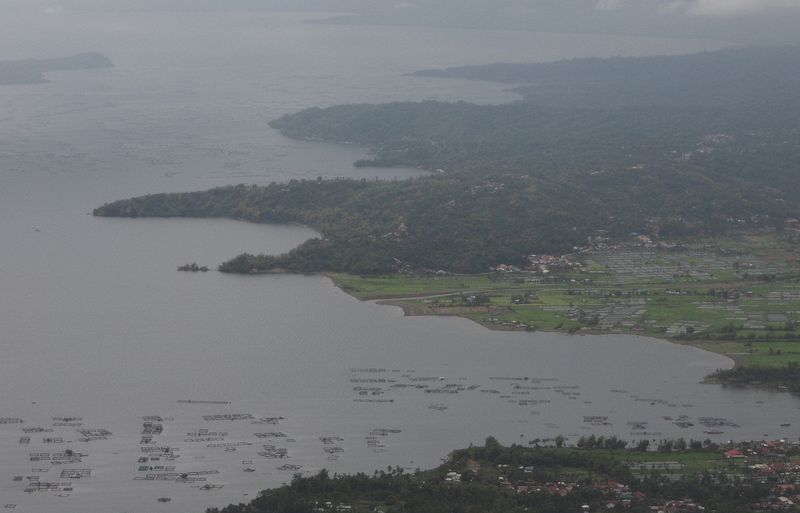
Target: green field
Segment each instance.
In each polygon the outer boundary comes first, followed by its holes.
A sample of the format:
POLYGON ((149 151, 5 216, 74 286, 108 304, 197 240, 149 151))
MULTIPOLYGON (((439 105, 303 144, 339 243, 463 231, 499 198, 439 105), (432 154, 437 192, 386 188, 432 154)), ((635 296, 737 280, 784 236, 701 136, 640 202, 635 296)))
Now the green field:
POLYGON ((456 292, 464 290, 473 291, 526 288, 524 283, 514 283, 510 280, 499 278, 495 275, 453 276, 390 275, 380 276, 356 276, 338 273, 329 273, 328 276, 343 290, 361 300, 367 300, 412 297, 456 292))
POLYGON ((789 363, 800 362, 800 282, 797 265, 790 257, 798 253, 799 245, 771 236, 755 236, 699 242, 668 252, 624 248, 613 252, 582 256, 583 267, 545 275, 529 272, 510 272, 471 276, 425 275, 357 276, 342 274, 329 275, 340 288, 362 300, 389 299, 412 315, 437 315, 462 316, 496 330, 555 331, 569 333, 624 333, 664 338, 730 356, 740 365, 782 367, 789 363))

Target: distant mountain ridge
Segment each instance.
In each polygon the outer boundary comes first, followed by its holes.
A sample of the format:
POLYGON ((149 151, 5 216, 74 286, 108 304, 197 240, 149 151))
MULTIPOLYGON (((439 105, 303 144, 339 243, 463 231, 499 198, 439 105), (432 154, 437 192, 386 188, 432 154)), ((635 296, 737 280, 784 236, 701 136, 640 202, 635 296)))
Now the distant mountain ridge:
POLYGON ((46 59, 31 59, 12 61, 0 61, 0 85, 42 84, 48 82, 45 76, 46 73, 54 71, 102 69, 109 69, 114 67, 113 63, 108 57, 96 52, 87 52, 66 57, 46 59))
POLYGON ((416 76, 492 81, 517 85, 515 91, 523 96, 525 101, 553 106, 553 101, 572 106, 688 105, 727 105, 734 102, 752 103, 756 100, 783 101, 800 90, 800 47, 794 46, 772 47, 754 46, 750 47, 730 47, 718 51, 689 54, 641 57, 583 58, 541 63, 504 63, 425 70, 411 73, 416 76))
MULTIPOLYGON (((745 58, 763 71, 775 71, 775 65, 794 66, 800 63, 800 54, 797 46, 787 45, 780 47, 761 46, 739 47, 729 47, 716 51, 677 55, 661 55, 640 57, 580 58, 534 63, 500 63, 422 70, 411 73, 410 75, 487 80, 515 83, 535 81, 547 78, 551 79, 584 78, 623 73, 628 77, 639 77, 646 75, 652 78, 668 79, 676 73, 702 75, 710 77, 722 71, 737 71, 745 58)), ((800 70, 789 68, 784 70, 798 75, 800 70)))

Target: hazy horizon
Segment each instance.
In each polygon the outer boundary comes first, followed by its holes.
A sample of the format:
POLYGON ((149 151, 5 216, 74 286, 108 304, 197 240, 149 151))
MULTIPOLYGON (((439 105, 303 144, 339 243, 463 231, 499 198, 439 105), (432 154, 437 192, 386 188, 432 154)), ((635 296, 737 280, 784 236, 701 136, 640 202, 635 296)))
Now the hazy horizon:
POLYGON ((739 44, 797 44, 800 40, 796 28, 800 23, 800 1, 791 0, 504 0, 493 2, 470 0, 244 0, 58 0, 38 2, 23 0, 8 0, 0 9, 1 24, 7 33, 19 31, 45 31, 63 16, 86 15, 89 19, 93 13, 158 12, 312 11, 323 13, 321 19, 331 17, 333 22, 349 24, 401 25, 502 30, 578 33, 593 33, 660 37, 713 39, 739 44))

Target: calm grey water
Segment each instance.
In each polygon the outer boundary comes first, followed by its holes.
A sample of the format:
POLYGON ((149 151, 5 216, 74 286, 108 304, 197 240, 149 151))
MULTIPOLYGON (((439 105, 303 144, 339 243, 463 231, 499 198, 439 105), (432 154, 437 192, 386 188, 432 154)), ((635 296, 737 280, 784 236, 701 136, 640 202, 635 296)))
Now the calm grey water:
POLYGON ((218 185, 328 176, 405 178, 417 171, 356 169, 350 165, 364 150, 286 140, 265 125, 270 119, 304 107, 345 102, 433 99, 503 102, 514 98, 502 85, 402 77, 417 68, 500 61, 529 61, 588 55, 667 53, 719 47, 715 42, 403 28, 335 27, 302 24, 303 16, 291 14, 113 15, 85 13, 0 21, 0 58, 59 55, 86 50, 103 51, 119 65, 114 71, 54 73, 51 85, 0 88, 0 405, 0 505, 24 512, 189 512, 251 498, 262 488, 287 482, 295 471, 370 471, 393 464, 411 468, 434 466, 448 451, 494 435, 507 442, 598 432, 634 438, 672 436, 707 438, 698 417, 722 417, 741 426, 719 428, 717 439, 792 436, 780 423, 800 421, 797 401, 786 395, 698 385, 703 374, 731 364, 726 358, 660 341, 631 337, 492 333, 461 319, 405 318, 398 309, 357 302, 320 277, 290 276, 247 277, 176 273, 175 266, 192 261, 212 266, 240 252, 282 252, 315 234, 301 227, 251 225, 222 220, 134 220, 93 218, 86 213, 105 201, 152 192, 202 189, 218 185), (149 444, 140 444, 145 416, 160 416, 165 430, 149 444), (138 463, 155 446, 174 447, 175 460, 138 463), (203 479, 187 483, 144 478, 170 470, 203 479), (54 464, 54 455, 68 449, 85 455, 80 463, 54 464), (107 430, 106 439, 83 441, 78 429, 107 430), (265 445, 288 449, 288 459, 266 458, 265 445), (37 483, 58 483, 57 489, 25 492, 37 483), (80 479, 61 475, 62 470, 92 470, 80 479), (673 423, 683 415, 695 425, 682 429, 673 423), (604 418, 595 427, 584 416, 604 418), (19 29, 33 22, 37 31, 19 29))

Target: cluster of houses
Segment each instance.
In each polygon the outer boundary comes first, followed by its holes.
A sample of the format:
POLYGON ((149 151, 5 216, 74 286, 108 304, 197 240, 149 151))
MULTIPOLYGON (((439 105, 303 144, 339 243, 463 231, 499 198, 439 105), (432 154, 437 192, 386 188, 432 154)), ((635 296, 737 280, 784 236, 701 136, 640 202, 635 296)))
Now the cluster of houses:
MULTIPOLYGON (((590 488, 601 493, 604 498, 601 505, 604 510, 620 510, 630 508, 634 501, 640 502, 646 499, 645 493, 631 490, 627 485, 614 481, 591 483, 590 488)), ((543 493, 565 497, 585 486, 574 482, 553 482, 543 483, 521 482, 519 483, 505 486, 519 493, 543 493)))
POLYGON ((785 220, 785 233, 793 239, 800 239, 800 220, 794 218, 785 220))
POLYGON ((313 511, 318 513, 323 512, 330 513, 328 512, 344 513, 348 513, 353 511, 353 506, 350 504, 340 502, 336 503, 330 501, 326 501, 321 503, 319 502, 315 503, 313 511))
POLYGON ((653 506, 650 509, 652 513, 688 513, 705 511, 705 507, 701 506, 691 499, 683 499, 679 500, 671 500, 666 502, 663 507, 653 506))
POLYGON ((635 247, 641 247, 649 249, 658 249, 665 250, 682 249, 684 246, 677 242, 657 241, 651 235, 634 233, 632 235, 634 240, 630 246, 635 247))
MULTIPOLYGON (((751 511, 759 513, 776 512, 800 512, 800 443, 785 440, 730 443, 721 448, 726 459, 737 463, 736 474, 741 481, 741 486, 768 485, 770 493, 757 502, 750 504, 751 511)), ((643 493, 632 489, 627 485, 614 480, 600 481, 590 484, 566 481, 540 482, 533 479, 534 468, 529 466, 510 467, 501 463, 497 468, 501 475, 497 478, 499 487, 521 494, 544 494, 565 497, 587 487, 599 493, 602 498, 589 509, 583 509, 589 513, 603 511, 627 511, 634 505, 647 505, 651 513, 697 513, 706 511, 706 507, 691 498, 650 499, 643 493)), ((462 474, 450 470, 445 476, 444 481, 458 486, 462 481, 462 474)))
POLYGON ((540 255, 535 254, 527 256, 527 262, 524 267, 507 264, 499 264, 489 269, 499 273, 510 273, 529 272, 541 275, 546 275, 556 271, 561 271, 582 270, 583 264, 574 259, 571 255, 540 255))
POLYGON ((610 238, 603 235, 598 235, 596 236, 591 236, 587 238, 587 245, 584 247, 578 247, 574 248, 576 252, 596 251, 600 251, 604 252, 609 251, 614 251, 620 249, 621 245, 610 238))
MULTIPOLYGON (((589 505, 583 506, 583 511, 589 513, 593 511, 624 511, 630 509, 633 504, 645 502, 647 498, 645 494, 639 491, 632 490, 628 485, 612 480, 593 483, 589 485, 566 481, 548 482, 538 482, 524 479, 515 480, 507 475, 498 477, 499 486, 516 493, 527 494, 545 494, 564 497, 588 487, 595 491, 600 492, 603 498, 593 510, 589 505)), ((676 513, 701 512, 706 509, 689 498, 670 500, 664 503, 649 508, 654 513, 676 513)), ((462 475, 452 471, 446 474, 444 481, 455 485, 462 483, 462 475)), ((534 468, 521 466, 517 469, 527 473, 532 473, 534 468)), ((499 465, 500 470, 504 470, 509 465, 499 465)))
MULTIPOLYGON (((542 255, 536 254, 528 255, 526 264, 522 267, 515 265, 501 263, 489 268, 490 270, 499 273, 519 273, 526 272, 546 275, 555 272, 583 271, 585 265, 577 260, 577 255, 588 253, 611 253, 632 248, 640 248, 670 250, 683 248, 681 244, 673 242, 655 241, 651 235, 634 233, 632 243, 617 243, 606 237, 589 237, 586 246, 577 246, 573 248, 573 253, 564 255, 542 255)), ((800 221, 797 221, 797 235, 800 239, 800 221)), ((436 273, 446 274, 443 270, 436 273)))
POLYGON ((552 255, 538 255, 534 254, 527 257, 528 263, 525 270, 533 271, 542 274, 546 274, 554 270, 565 271, 578 270, 582 270, 582 264, 569 255, 556 256, 552 255))
POLYGON ((747 473, 745 480, 754 483, 766 484, 770 486, 771 494, 752 506, 752 510, 761 512, 782 511, 800 511, 800 443, 786 440, 776 440, 764 442, 747 442, 732 444, 725 453, 726 459, 741 460, 746 463, 747 473))
POLYGON ((490 179, 485 181, 481 184, 472 186, 470 189, 472 195, 476 195, 482 193, 491 193, 489 194, 497 193, 503 191, 506 187, 505 183, 490 179))

